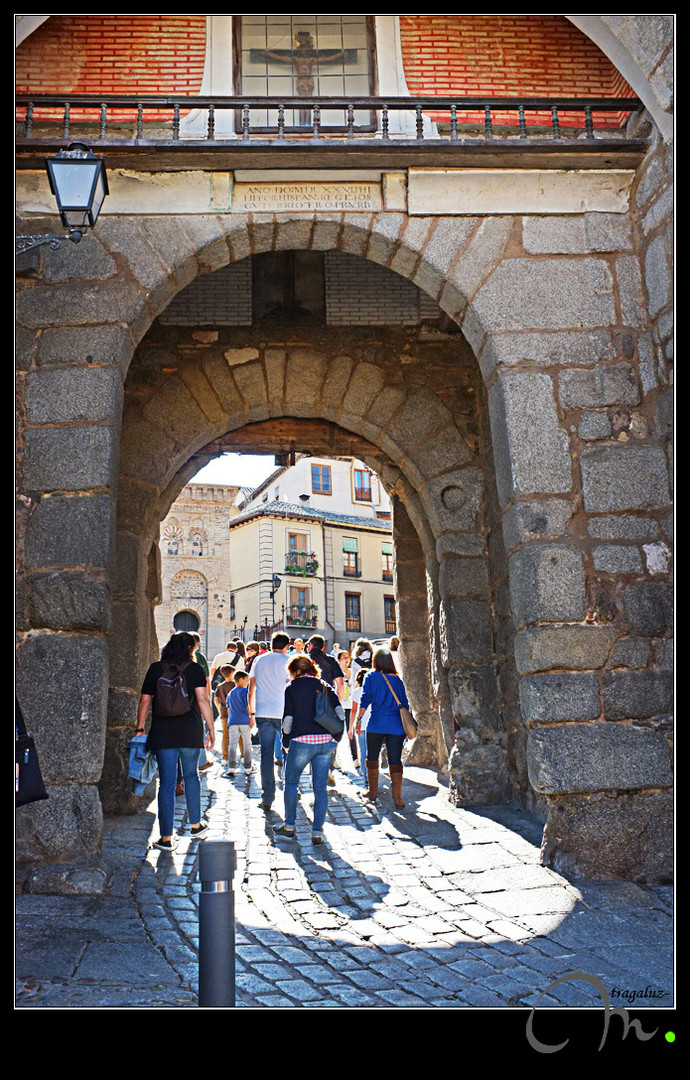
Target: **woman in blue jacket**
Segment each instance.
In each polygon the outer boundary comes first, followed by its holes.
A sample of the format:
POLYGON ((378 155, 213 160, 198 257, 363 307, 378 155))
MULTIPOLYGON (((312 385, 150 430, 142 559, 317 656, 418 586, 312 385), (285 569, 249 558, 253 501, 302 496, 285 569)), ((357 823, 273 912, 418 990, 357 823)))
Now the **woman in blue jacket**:
POLYGON ((368 706, 372 706, 366 732, 367 748, 366 769, 369 789, 364 793, 365 800, 374 801, 378 794, 379 760, 384 742, 387 750, 393 802, 396 808, 403 809, 405 804, 402 799, 402 779, 403 775, 402 752, 406 735, 400 717, 400 706, 410 707, 402 680, 397 674, 392 655, 388 649, 380 648, 374 653, 372 670, 368 672, 364 679, 362 694, 359 702, 357 714, 354 718, 355 729, 359 735, 361 718, 368 706))

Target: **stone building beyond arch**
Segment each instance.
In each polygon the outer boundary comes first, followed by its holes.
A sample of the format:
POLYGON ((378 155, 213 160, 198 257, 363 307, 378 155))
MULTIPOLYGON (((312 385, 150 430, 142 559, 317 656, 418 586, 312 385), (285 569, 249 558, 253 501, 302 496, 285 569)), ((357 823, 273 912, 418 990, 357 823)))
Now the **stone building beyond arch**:
MULTIPOLYGON (((20 262, 16 311, 19 393, 17 691, 41 750, 51 798, 18 814, 18 854, 30 862, 93 860, 98 854, 102 811, 130 809, 121 749, 131 733, 141 677, 157 645, 152 612, 160 596, 159 525, 182 487, 221 446, 274 447, 289 429, 307 450, 338 446, 376 468, 393 500, 399 621, 422 729, 416 754, 450 773, 450 797, 468 807, 512 798, 544 822, 543 860, 562 871, 663 882, 672 874, 671 642, 673 623, 670 439, 673 407, 670 147, 651 110, 640 122, 649 142, 640 164, 616 171, 578 169, 544 206, 497 169, 498 203, 471 202, 461 213, 429 171, 408 169, 406 195, 390 173, 376 210, 244 213, 215 203, 221 180, 182 171, 147 178, 157 193, 179 200, 176 214, 136 206, 142 177, 113 176, 113 198, 87 242, 20 262), (288 252, 339 253, 379 267, 418 288, 443 316, 431 325, 334 327, 316 318, 219 327, 166 325, 163 315, 187 287, 263 254, 288 252), (45 685, 39 710, 31 689, 45 685)), ((46 218, 39 179, 28 168, 19 189, 19 214, 33 230, 46 218)), ((600 17, 628 48, 644 17, 600 17)), ((669 54, 662 16, 648 79, 657 86, 669 54)))

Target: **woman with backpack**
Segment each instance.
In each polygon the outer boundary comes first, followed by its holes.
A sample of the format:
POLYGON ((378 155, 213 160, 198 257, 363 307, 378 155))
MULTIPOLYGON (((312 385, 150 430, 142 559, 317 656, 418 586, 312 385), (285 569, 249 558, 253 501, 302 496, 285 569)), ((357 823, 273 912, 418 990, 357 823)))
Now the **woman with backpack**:
POLYGON ((287 671, 291 680, 285 691, 285 703, 282 724, 282 743, 286 751, 284 771, 284 796, 285 818, 283 825, 274 828, 274 834, 291 839, 295 838, 298 786, 302 773, 311 764, 312 785, 314 796, 312 831, 312 843, 320 846, 323 842, 322 831, 326 816, 328 800, 328 778, 332 754, 345 727, 344 711, 334 688, 321 679, 320 669, 309 657, 300 655, 289 661, 287 671), (334 736, 318 722, 317 695, 325 695, 332 711, 342 725, 342 730, 334 736))
POLYGON ((143 682, 138 709, 136 734, 143 734, 149 707, 153 716, 145 748, 155 754, 159 772, 158 813, 161 837, 153 846, 162 850, 174 851, 173 830, 178 759, 181 763, 191 837, 202 836, 209 828, 201 819, 201 796, 198 766, 200 750, 204 747, 212 748, 215 740, 214 724, 204 670, 193 658, 196 642, 189 632, 174 633, 161 652, 161 660, 150 665, 143 682))
POLYGON ((375 801, 378 795, 379 761, 384 742, 387 750, 392 796, 396 809, 405 808, 402 796, 402 779, 403 775, 402 752, 406 736, 400 713, 401 706, 409 710, 409 704, 402 679, 397 675, 395 664, 390 650, 380 647, 373 655, 373 668, 365 676, 359 703, 353 706, 351 717, 351 728, 360 733, 362 717, 369 707, 370 713, 366 731, 366 743, 367 747, 366 766, 368 788, 363 797, 368 801, 375 801))

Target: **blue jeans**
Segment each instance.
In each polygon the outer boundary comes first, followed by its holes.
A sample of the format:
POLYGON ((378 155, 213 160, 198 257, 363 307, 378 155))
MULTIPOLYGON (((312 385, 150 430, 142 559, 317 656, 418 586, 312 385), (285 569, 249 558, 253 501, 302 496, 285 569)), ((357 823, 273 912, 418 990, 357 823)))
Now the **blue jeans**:
POLYGON ((284 753, 282 745, 282 736, 280 730, 276 731, 275 744, 275 760, 276 764, 279 761, 284 763, 284 753))
POLYGON ((160 749, 155 751, 159 774, 158 813, 161 836, 172 836, 175 810, 175 791, 177 780, 178 757, 181 764, 189 822, 194 825, 200 821, 201 813, 201 801, 199 773, 198 774, 199 748, 184 748, 160 749))
POLYGON ((359 745, 360 773, 360 779, 362 786, 366 789, 368 789, 368 780, 366 770, 367 746, 366 733, 366 729, 356 736, 359 745))
POLYGON ((276 787, 274 765, 275 756, 276 733, 280 734, 281 726, 281 719, 256 716, 256 722, 259 736, 260 750, 260 772, 262 791, 262 800, 265 804, 270 806, 275 798, 276 787))
POLYGON ((333 739, 327 743, 314 744, 291 740, 288 748, 284 769, 284 787, 285 827, 295 828, 297 804, 297 795, 299 779, 307 766, 311 763, 312 785, 314 799, 312 833, 321 834, 327 813, 328 797, 327 784, 334 744, 333 739))

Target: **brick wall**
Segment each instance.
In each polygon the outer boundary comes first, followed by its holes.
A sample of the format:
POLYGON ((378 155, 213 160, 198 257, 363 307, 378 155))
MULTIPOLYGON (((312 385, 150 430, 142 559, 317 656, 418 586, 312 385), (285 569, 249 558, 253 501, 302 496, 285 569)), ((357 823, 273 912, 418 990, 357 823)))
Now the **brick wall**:
MULTIPOLYGON (((341 252, 326 252, 324 263, 326 321, 328 325, 361 325, 416 326, 421 321, 438 320, 440 313, 438 305, 412 283, 388 269, 341 252)), ((252 259, 245 259, 196 279, 176 296, 160 317, 160 322, 167 325, 228 326, 252 325, 252 259)))
MULTIPOLYGON (((635 96, 608 59, 593 42, 563 16, 533 15, 460 16, 456 15, 408 15, 400 17, 403 60, 407 84, 412 95, 525 96, 635 96)), ((618 126, 621 120, 618 115, 603 114, 596 126, 618 126)), ((534 114, 526 118, 529 124, 550 122, 550 115, 534 114)), ((483 122, 483 115, 457 114, 461 122, 483 122)), ((515 121, 515 117, 496 113, 493 122, 515 121)), ((559 120, 564 124, 569 120, 581 126, 583 117, 564 117, 559 120)))
MULTIPOLYGON (((157 94, 166 93, 195 94, 200 92, 206 51, 206 15, 59 15, 50 17, 16 49, 16 86, 19 93, 157 94)), ((72 119, 83 118, 74 109, 72 119)))
MULTIPOLYGON (((633 93, 600 49, 563 16, 534 15, 466 16, 450 15, 400 16, 403 57, 408 86, 412 95, 451 95, 602 96, 629 95, 633 93)), ((51 17, 21 44, 16 52, 16 84, 18 92, 184 94, 200 92, 206 48, 206 15, 57 15, 51 17)), ((622 117, 614 114, 598 121, 598 126, 619 126, 622 117)), ((483 117, 461 114, 461 122, 483 122, 483 117)), ((550 122, 550 116, 528 116, 528 123, 550 122)), ((498 124, 509 118, 498 113, 493 120, 498 124)), ((84 119, 75 109, 71 118, 84 119)), ((582 116, 570 120, 581 126, 582 116)), ((564 115, 560 119, 565 126, 570 118, 564 115)), ((46 112, 36 114, 36 119, 46 118, 46 112)), ((152 111, 144 118, 157 119, 152 111)))
POLYGON ((219 269, 213 273, 199 277, 183 289, 160 316, 161 323, 172 325, 252 325, 252 286, 251 259, 245 259, 219 269))
POLYGON ((438 317, 438 306, 433 304, 433 314, 425 307, 423 317, 420 311, 420 299, 422 295, 415 285, 386 268, 342 252, 327 252, 325 262, 326 317, 328 325, 417 325, 422 317, 431 318, 438 317))

